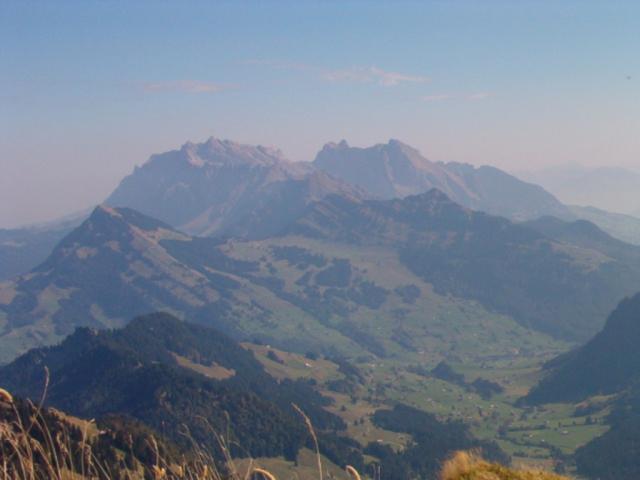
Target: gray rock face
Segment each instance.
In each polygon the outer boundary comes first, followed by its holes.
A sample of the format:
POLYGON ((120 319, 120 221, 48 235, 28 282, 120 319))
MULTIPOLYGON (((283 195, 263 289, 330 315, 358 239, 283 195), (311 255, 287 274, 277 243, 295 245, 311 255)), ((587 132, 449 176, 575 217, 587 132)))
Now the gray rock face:
POLYGON ((248 233, 255 238, 275 233, 279 225, 285 223, 289 215, 296 213, 310 202, 335 193, 359 195, 355 189, 320 172, 314 172, 309 164, 288 162, 279 150, 261 146, 250 146, 211 138, 202 144, 186 143, 180 149, 152 156, 145 164, 126 177, 107 200, 105 204, 132 208, 193 234, 202 235, 234 235, 248 233), (260 225, 249 225, 253 221, 260 225))
POLYGON ((367 148, 350 147, 345 141, 325 145, 313 162, 316 167, 346 182, 359 186, 373 195, 386 199, 423 193, 435 187, 457 202, 467 207, 516 220, 532 219, 544 215, 568 216, 567 208, 541 187, 524 182, 496 168, 485 166, 478 168, 466 164, 433 162, 422 156, 419 151, 396 140, 391 140, 386 144, 380 144, 367 148))

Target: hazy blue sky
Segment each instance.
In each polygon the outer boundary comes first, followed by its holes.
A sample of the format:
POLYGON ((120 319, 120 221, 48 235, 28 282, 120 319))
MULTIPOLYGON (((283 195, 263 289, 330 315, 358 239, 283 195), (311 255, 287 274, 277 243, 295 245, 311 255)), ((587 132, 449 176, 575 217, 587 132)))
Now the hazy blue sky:
POLYGON ((640 167, 640 2, 537 1, 357 2, 90 2, 33 2, 1 0, 0 13, 0 227, 46 219, 100 202, 126 173, 153 153, 177 147, 189 139, 199 141, 213 135, 243 142, 277 145, 293 160, 311 160, 325 141, 343 139, 362 146, 398 138, 415 146, 431 159, 486 163, 516 170, 573 162, 592 165, 613 164, 640 167))

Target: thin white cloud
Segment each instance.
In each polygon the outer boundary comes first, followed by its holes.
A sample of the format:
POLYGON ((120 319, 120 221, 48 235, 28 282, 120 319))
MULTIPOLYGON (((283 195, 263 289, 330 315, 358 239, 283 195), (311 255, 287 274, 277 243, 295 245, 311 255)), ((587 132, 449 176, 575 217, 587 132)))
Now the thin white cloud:
POLYGON ((252 59, 239 62, 244 65, 265 66, 273 68, 312 72, 327 81, 334 82, 365 83, 375 83, 384 87, 397 86, 406 83, 425 83, 431 80, 427 77, 407 74, 385 70, 376 66, 367 66, 369 67, 356 66, 346 69, 330 70, 303 63, 295 62, 264 59, 252 59))
POLYGON ((274 68, 293 70, 308 71, 320 71, 320 69, 304 63, 274 60, 264 59, 249 59, 238 62, 242 65, 261 66, 266 66, 274 68))
POLYGON ((470 100, 483 100, 489 98, 493 96, 494 95, 488 92, 478 92, 476 93, 471 94, 466 97, 470 100))
POLYGON ((456 97, 449 94, 434 94, 436 95, 431 95, 423 96, 421 99, 426 102, 435 102, 447 100, 451 99, 456 97))
POLYGON ((217 93, 232 88, 228 85, 224 85, 216 83, 191 80, 183 80, 179 81, 159 82, 151 82, 143 84, 143 90, 146 92, 181 92, 194 94, 217 93))
POLYGON ((389 71, 373 66, 369 67, 353 67, 348 69, 329 71, 324 72, 322 76, 326 80, 336 82, 376 83, 382 86, 396 86, 405 83, 424 83, 429 81, 428 77, 412 75, 389 71))
POLYGON ((420 97, 423 102, 436 102, 448 100, 478 101, 483 100, 490 98, 494 96, 494 94, 487 92, 476 92, 478 93, 466 94, 433 94, 420 97))

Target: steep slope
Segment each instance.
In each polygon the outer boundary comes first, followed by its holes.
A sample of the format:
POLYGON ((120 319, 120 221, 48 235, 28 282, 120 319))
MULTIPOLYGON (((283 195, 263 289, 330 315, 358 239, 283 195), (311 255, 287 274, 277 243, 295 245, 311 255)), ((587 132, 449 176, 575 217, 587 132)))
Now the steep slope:
POLYGON ((291 405, 293 401, 306 411, 320 430, 345 428, 343 422, 321 408, 328 403, 304 382, 276 381, 266 373, 252 354, 221 333, 211 329, 185 323, 167 314, 152 314, 134 319, 125 329, 112 331, 78 330, 57 347, 32 350, 11 364, 0 369, 0 382, 17 395, 37 399, 41 396, 44 378, 43 366, 48 367, 51 380, 47 394, 47 403, 72 414, 86 418, 99 417, 114 413, 128 415, 161 432, 175 442, 185 447, 190 447, 190 440, 182 434, 185 427, 196 442, 208 446, 214 453, 218 447, 212 440, 212 431, 228 432, 230 445, 236 455, 269 456, 283 455, 292 460, 307 438, 303 427, 291 405))
POLYGON ((605 314, 623 297, 640 288, 640 276, 634 250, 613 253, 597 245, 580 245, 550 239, 533 230, 496 217, 464 209, 436 190, 423 195, 388 201, 361 201, 349 196, 332 196, 308 206, 298 220, 286 227, 277 238, 249 242, 190 237, 133 210, 99 207, 90 218, 65 238, 43 264, 30 273, 0 285, 0 342, 4 362, 31 347, 58 341, 78 326, 106 328, 122 325, 129 317, 160 309, 216 327, 239 339, 259 339, 304 352, 308 350, 410 356, 426 351, 432 361, 449 351, 471 358, 486 355, 502 355, 511 350, 533 353, 552 345, 547 338, 531 336, 529 328, 568 340, 581 340, 599 329, 605 314), (522 331, 514 337, 514 320, 521 325, 522 331), (453 314, 455 325, 443 320, 453 314), (491 350, 485 347, 491 336, 491 350))
POLYGON ((203 235, 247 235, 253 239, 273 234, 308 204, 329 194, 360 195, 357 190, 310 168, 308 164, 287 162, 280 151, 260 146, 242 145, 226 140, 212 138, 201 144, 187 143, 177 150, 152 156, 146 163, 124 179, 106 201, 106 205, 132 208, 192 234, 203 235))
POLYGON ((367 248, 357 244, 346 245, 291 236, 247 242, 190 237, 133 210, 98 207, 86 221, 63 240, 45 262, 30 273, 0 284, 0 359, 5 362, 32 347, 58 342, 79 326, 109 328, 121 326, 130 317, 161 309, 206 325, 212 325, 240 340, 258 340, 303 353, 310 351, 356 356, 365 354, 411 356, 434 362, 442 355, 455 354, 465 358, 511 355, 513 350, 535 356, 560 347, 544 335, 533 334, 507 316, 493 313, 471 300, 436 294, 430 285, 400 262, 395 245, 367 248))
POLYGON ((398 249, 399 258, 411 271, 433 285, 438 293, 474 299, 491 309, 508 314, 526 326, 568 339, 586 339, 601 327, 603 318, 621 298, 640 288, 640 272, 635 258, 624 256, 624 262, 608 256, 592 247, 587 248, 552 240, 533 230, 501 218, 465 209, 450 200, 441 192, 434 190, 422 195, 408 197, 402 200, 358 202, 336 197, 331 197, 310 207, 305 215, 290 229, 291 233, 338 242, 391 246, 398 249))
POLYGON ((579 401, 594 395, 618 393, 640 380, 640 352, 637 347, 640 340, 640 294, 622 301, 609 317, 603 330, 582 347, 558 358, 548 364, 546 377, 529 394, 525 399, 531 403, 548 403, 562 401, 579 401))
POLYGON ((106 328, 121 326, 129 317, 161 309, 217 327, 240 338, 255 338, 289 340, 300 349, 333 343, 339 348, 354 348, 353 344, 335 331, 328 330, 299 308, 280 299, 258 281, 253 281, 250 275, 259 273, 262 267, 259 263, 232 259, 220 251, 220 243, 212 239, 196 239, 175 231, 165 224, 128 209, 98 207, 83 224, 63 239, 46 261, 30 273, 0 285, 0 316, 2 359, 6 361, 30 347, 57 342, 79 326, 106 328))
POLYGON ((640 219, 635 216, 614 213, 606 211, 593 207, 581 207, 571 205, 569 208, 573 217, 589 221, 595 224, 600 228, 616 238, 628 243, 636 245, 640 245, 640 219))
POLYGON ((347 182, 359 186, 375 196, 386 199, 424 193, 433 188, 438 189, 463 206, 518 220, 532 219, 544 215, 567 215, 567 209, 550 194, 538 186, 524 182, 498 169, 486 166, 478 168, 458 163, 437 163, 429 161, 415 149, 396 140, 391 140, 386 144, 380 144, 367 148, 350 147, 345 141, 325 145, 313 163, 315 167, 347 182))
POLYGON ((552 217, 543 217, 522 224, 527 227, 537 231, 550 238, 567 243, 589 249, 593 249, 622 262, 629 262, 635 264, 640 264, 640 248, 636 245, 630 244, 613 237, 588 220, 565 221, 552 217))
POLYGON ((631 388, 623 392, 613 405, 611 414, 606 418, 609 430, 577 450, 575 454, 575 461, 578 474, 585 478, 595 478, 603 480, 634 480, 640 477, 640 384, 636 382, 631 388))
POLYGON ((610 414, 604 419, 610 428, 601 436, 591 441, 576 451, 575 458, 578 473, 586 478, 599 478, 605 480, 630 480, 638 478, 640 474, 639 448, 640 442, 640 354, 638 347, 640 340, 640 293, 622 301, 609 317, 603 330, 583 346, 569 353, 558 357, 547 364, 545 377, 522 401, 531 404, 566 402, 578 402, 596 396, 607 395, 610 414))

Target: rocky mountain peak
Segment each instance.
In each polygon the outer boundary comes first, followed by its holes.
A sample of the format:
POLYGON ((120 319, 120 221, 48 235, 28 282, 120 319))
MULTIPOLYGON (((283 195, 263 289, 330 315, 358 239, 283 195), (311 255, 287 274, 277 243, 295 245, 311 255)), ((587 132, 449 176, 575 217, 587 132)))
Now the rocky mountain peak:
POLYGON ((226 165, 240 165, 244 164, 270 166, 280 163, 288 163, 283 153, 278 149, 271 147, 259 145, 255 146, 243 144, 224 139, 219 139, 213 136, 201 143, 187 142, 180 148, 181 157, 193 166, 200 167, 207 165, 213 165, 217 166, 226 165))

